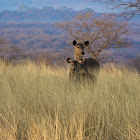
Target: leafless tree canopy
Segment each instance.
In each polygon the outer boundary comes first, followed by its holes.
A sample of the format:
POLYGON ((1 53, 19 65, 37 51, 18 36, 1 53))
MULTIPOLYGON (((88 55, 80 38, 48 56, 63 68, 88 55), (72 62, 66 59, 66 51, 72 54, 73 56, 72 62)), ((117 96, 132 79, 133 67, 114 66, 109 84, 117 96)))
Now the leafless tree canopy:
POLYGON ((80 14, 76 16, 71 20, 69 21, 67 20, 61 23, 59 23, 57 24, 59 28, 60 28, 64 31, 67 31, 71 37, 82 43, 87 40, 89 40, 90 44, 87 48, 88 52, 92 55, 93 58, 98 59, 102 59, 106 57, 104 56, 102 56, 102 52, 107 49, 113 48, 126 47, 128 44, 128 42, 126 38, 126 34, 128 33, 128 27, 126 22, 118 21, 115 16, 116 15, 108 15, 104 14, 104 15, 100 17, 94 16, 94 13, 88 12, 84 14, 80 14))
POLYGON ((118 9, 122 10, 122 14, 128 16, 126 17, 130 18, 137 14, 140 14, 140 0, 90 0, 93 1, 104 3, 112 6, 113 10, 114 8, 116 9, 120 8, 118 9))
POLYGON ((131 59, 128 60, 127 65, 131 68, 133 68, 140 72, 140 54, 138 54, 135 58, 131 59))
POLYGON ((1 38, 0 39, 0 59, 7 59, 11 61, 18 58, 19 57, 23 57, 21 55, 23 50, 18 48, 19 47, 13 46, 15 45, 11 46, 10 43, 10 42, 1 38))
POLYGON ((1 38, 0 39, 0 46, 7 43, 7 41, 1 38))
POLYGON ((2 56, 3 52, 7 52, 8 48, 7 50, 7 43, 9 43, 5 40, 1 38, 0 39, 0 59, 2 56))

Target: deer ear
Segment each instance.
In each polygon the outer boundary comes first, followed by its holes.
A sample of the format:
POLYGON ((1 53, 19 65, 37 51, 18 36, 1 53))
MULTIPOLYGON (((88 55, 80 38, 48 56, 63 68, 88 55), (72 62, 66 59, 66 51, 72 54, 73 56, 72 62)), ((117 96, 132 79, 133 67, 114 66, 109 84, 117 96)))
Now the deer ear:
POLYGON ((72 62, 71 58, 67 58, 67 62, 69 63, 73 63, 72 62))
POLYGON ((89 41, 85 41, 84 43, 86 46, 89 45, 89 41))
POLYGON ((78 43, 74 40, 73 43, 74 46, 78 43))
POLYGON ((78 62, 81 64, 85 63, 84 62, 84 59, 80 59, 78 62))

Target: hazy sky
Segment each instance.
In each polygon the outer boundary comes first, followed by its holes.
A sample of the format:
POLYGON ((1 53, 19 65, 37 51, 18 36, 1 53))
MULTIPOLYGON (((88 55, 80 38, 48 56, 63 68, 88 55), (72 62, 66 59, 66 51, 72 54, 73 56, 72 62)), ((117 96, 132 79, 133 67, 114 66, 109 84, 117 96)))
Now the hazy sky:
POLYGON ((19 6, 23 4, 25 4, 29 6, 30 7, 34 7, 41 8, 45 6, 49 6, 58 7, 62 6, 71 7, 75 9, 76 10, 78 10, 86 8, 91 8, 95 10, 97 12, 103 12, 106 10, 104 9, 100 6, 92 2, 87 2, 87 0, 0 0, 0 11, 5 10, 14 10, 18 9, 19 6))

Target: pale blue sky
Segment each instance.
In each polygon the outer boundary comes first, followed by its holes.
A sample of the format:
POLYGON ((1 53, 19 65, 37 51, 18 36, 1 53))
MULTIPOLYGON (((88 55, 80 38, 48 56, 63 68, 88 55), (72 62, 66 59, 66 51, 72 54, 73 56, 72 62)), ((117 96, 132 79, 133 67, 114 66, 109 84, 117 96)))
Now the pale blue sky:
POLYGON ((105 9, 99 5, 95 3, 91 2, 87 2, 86 0, 0 0, 0 11, 5 10, 14 10, 18 9, 19 6, 23 4, 25 4, 29 6, 30 7, 34 7, 41 8, 45 6, 50 6, 57 7, 64 6, 74 8, 76 10, 84 9, 87 8, 91 8, 95 10, 97 12, 105 12, 105 9))

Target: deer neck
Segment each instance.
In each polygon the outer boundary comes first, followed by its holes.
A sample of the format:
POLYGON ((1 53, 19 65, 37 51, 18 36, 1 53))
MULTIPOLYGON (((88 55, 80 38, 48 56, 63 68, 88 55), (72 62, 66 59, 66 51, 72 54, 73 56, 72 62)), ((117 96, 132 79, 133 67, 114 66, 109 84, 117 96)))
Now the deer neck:
POLYGON ((75 53, 74 60, 79 61, 81 58, 82 60, 82 55, 80 53, 80 55, 75 53))

